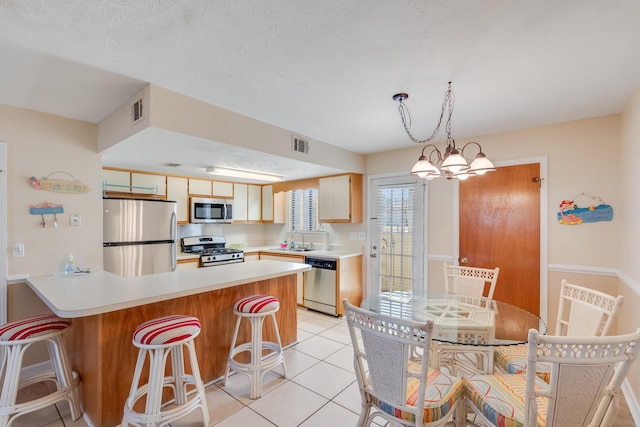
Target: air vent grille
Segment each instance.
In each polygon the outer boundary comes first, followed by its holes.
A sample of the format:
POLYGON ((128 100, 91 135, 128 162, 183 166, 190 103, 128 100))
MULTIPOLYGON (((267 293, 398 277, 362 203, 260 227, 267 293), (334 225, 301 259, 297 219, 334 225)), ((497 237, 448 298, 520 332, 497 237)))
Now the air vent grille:
POLYGON ((132 104, 132 120, 133 124, 134 124, 144 119, 143 108, 143 102, 142 98, 140 98, 132 104))
POLYGON ((177 167, 182 166, 181 164, 172 162, 167 162, 163 164, 162 165, 162 166, 171 167, 177 167))
POLYGON ((309 142, 300 138, 293 136, 292 139, 292 151, 295 152, 303 153, 307 154, 309 151, 309 142))

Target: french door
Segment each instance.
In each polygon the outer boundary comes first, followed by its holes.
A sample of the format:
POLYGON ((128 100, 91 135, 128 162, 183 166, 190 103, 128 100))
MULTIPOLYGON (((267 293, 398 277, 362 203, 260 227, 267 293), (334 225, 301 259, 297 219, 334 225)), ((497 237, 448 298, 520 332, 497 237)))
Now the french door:
POLYGON ((371 238, 370 257, 370 276, 371 292, 375 294, 382 292, 401 298, 413 295, 418 296, 425 294, 426 241, 425 212, 424 206, 426 186, 416 178, 409 176, 372 178, 370 189, 370 234, 371 238))

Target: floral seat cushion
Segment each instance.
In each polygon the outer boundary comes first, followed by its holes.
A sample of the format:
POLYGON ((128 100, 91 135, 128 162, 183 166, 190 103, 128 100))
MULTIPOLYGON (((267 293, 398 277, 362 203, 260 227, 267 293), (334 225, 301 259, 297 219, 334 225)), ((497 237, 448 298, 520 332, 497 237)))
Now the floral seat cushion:
MULTIPOLYGON (((436 370, 429 369, 427 379, 427 385, 425 391, 424 423, 433 422, 444 418, 451 410, 455 409, 455 403, 461 395, 463 391, 461 379, 446 374, 436 370)), ((392 405, 374 398, 372 403, 383 411, 397 418, 410 421, 415 422, 415 418, 414 414, 405 411, 392 405)), ((415 378, 409 378, 407 386, 407 393, 406 404, 410 406, 416 406, 419 384, 419 380, 415 378)), ((420 365, 410 361, 409 369, 413 371, 419 372, 420 365)))
MULTIPOLYGON (((522 427, 524 422, 524 402, 526 379, 526 375, 503 374, 505 375, 475 375, 463 378, 465 392, 468 398, 476 408, 481 411, 483 415, 495 425, 502 427, 522 427)), ((547 398, 537 398, 538 413, 537 426, 544 427, 546 422, 547 398)), ((536 390, 548 389, 549 385, 540 378, 536 376, 536 390)))
MULTIPOLYGON (((527 367, 527 357, 528 347, 525 345, 519 345, 515 346, 509 346, 499 347, 494 354, 494 361, 496 365, 501 367, 506 372, 510 374, 525 374, 527 367)), ((549 364, 541 362, 537 364, 536 375, 546 382, 549 382, 551 368, 549 364)))

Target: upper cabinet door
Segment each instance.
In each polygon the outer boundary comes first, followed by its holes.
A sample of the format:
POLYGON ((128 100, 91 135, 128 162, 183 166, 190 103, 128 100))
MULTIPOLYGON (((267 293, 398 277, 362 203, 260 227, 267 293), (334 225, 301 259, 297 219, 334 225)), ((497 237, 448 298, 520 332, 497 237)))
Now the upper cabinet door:
POLYGON ((184 224, 188 223, 188 179, 186 178, 169 176, 167 178, 167 200, 176 201, 177 205, 177 223, 184 224))
POLYGON ((356 174, 348 174, 319 179, 318 206, 319 222, 350 223, 362 223, 362 175, 356 174))
POLYGON ((116 192, 131 193, 131 173, 128 171, 115 170, 107 169, 102 169, 103 190, 107 192, 116 192))
POLYGON ((261 221, 261 185, 248 185, 247 204, 248 202, 247 211, 247 219, 250 221, 261 221))
POLYGON ((248 188, 247 184, 239 184, 235 183, 234 186, 233 222, 247 221, 248 217, 248 188))
POLYGON ((139 173, 131 173, 131 178, 132 192, 138 194, 145 194, 161 196, 166 196, 166 175, 160 175, 139 173))
POLYGON ((273 189, 272 185, 264 185, 261 187, 262 197, 262 211, 261 218, 262 222, 273 222, 274 217, 273 206, 273 189))
POLYGON ((212 188, 211 193, 213 197, 220 197, 229 198, 233 197, 234 193, 233 188, 233 182, 212 181, 212 188))
POLYGON ((188 184, 189 186, 188 192, 190 196, 196 196, 211 197, 212 191, 212 182, 209 180, 195 179, 189 178, 188 184))

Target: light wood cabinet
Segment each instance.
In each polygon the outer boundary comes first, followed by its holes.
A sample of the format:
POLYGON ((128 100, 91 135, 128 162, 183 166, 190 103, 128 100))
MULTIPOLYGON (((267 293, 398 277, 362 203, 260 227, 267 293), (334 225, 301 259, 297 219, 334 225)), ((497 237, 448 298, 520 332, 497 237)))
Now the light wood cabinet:
POLYGON ((274 218, 273 205, 273 189, 272 185, 263 185, 261 188, 261 212, 262 210, 261 219, 262 222, 273 222, 274 218))
POLYGON ((103 187, 104 196, 109 197, 126 197, 166 199, 166 176, 164 175, 134 171, 104 168, 102 171, 103 187))
POLYGON ((244 258, 245 262, 248 262, 257 261, 261 258, 259 256, 259 252, 245 252, 244 254, 244 258))
POLYGON ((362 255, 337 259, 337 273, 336 281, 337 289, 336 314, 339 316, 344 316, 344 309, 342 301, 346 297, 354 306, 360 306, 362 299, 362 255))
POLYGON ((178 260, 177 262, 176 271, 188 270, 195 269, 199 268, 199 259, 190 259, 186 260, 178 260))
POLYGON ((106 169, 102 169, 102 173, 103 189, 108 193, 131 193, 130 185, 131 187, 131 173, 127 171, 106 169))
POLYGON ((347 174, 319 179, 318 204, 318 214, 320 222, 333 223, 362 223, 362 175, 358 174, 347 174))
POLYGON ((239 184, 235 183, 234 186, 233 222, 247 221, 248 216, 247 215, 248 202, 247 195, 248 191, 247 184, 239 184))
POLYGON ((233 222, 259 222, 261 218, 261 185, 234 183, 233 186, 234 199, 233 197, 233 222))
POLYGON ((287 207, 286 192, 282 191, 274 194, 273 197, 273 223, 278 224, 285 224, 287 219, 286 217, 287 207))
POLYGON ((137 194, 146 195, 166 196, 166 175, 147 174, 145 173, 131 172, 131 180, 132 192, 137 194))
POLYGON ((206 180, 190 178, 188 180, 188 192, 189 196, 211 197, 212 191, 212 183, 210 180, 206 180))
POLYGON ((261 221, 261 212, 262 214, 261 203, 262 198, 261 195, 261 185, 247 185, 247 221, 261 221))
POLYGON ((177 213, 177 222, 180 224, 185 224, 189 222, 188 212, 189 208, 188 197, 188 178, 168 176, 167 179, 167 200, 171 200, 176 201, 177 213))
MULTIPOLYGON (((292 255, 284 254, 266 253, 260 252, 260 260, 271 260, 304 264, 305 260, 305 256, 292 255)), ((303 296, 304 288, 303 273, 297 273, 297 298, 296 300, 298 305, 303 306, 304 304, 304 294, 303 296)))
POLYGON ((234 186, 232 182, 212 181, 212 186, 211 193, 212 197, 232 198, 234 195, 234 186))

